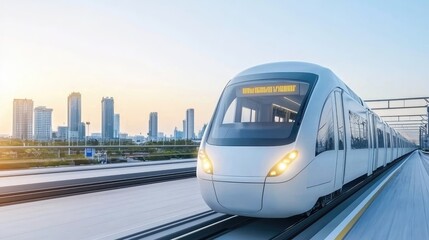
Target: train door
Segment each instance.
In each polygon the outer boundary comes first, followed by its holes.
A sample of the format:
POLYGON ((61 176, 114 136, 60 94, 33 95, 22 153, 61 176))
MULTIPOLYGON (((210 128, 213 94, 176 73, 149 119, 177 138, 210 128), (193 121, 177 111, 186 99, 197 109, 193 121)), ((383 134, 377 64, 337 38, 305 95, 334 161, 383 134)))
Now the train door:
POLYGON ((344 108, 343 103, 342 90, 338 89, 339 90, 335 90, 335 102, 337 129, 337 133, 338 145, 336 167, 335 182, 334 186, 336 190, 342 188, 344 181, 345 167, 346 147, 345 124, 344 108))

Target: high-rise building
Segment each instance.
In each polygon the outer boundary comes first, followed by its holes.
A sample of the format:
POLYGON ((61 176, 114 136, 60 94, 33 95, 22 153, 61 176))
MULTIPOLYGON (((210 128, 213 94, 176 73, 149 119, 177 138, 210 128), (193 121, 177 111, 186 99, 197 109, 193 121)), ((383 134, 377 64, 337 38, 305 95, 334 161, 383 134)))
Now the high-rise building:
POLYGON ((158 135, 158 116, 157 112, 151 112, 149 118, 149 131, 148 136, 150 141, 157 141, 158 135))
POLYGON ((34 139, 40 141, 49 141, 52 137, 52 112, 53 110, 44 106, 39 106, 34 109, 34 139))
POLYGON ((195 138, 194 127, 194 109, 191 108, 186 110, 186 129, 185 138, 188 139, 193 139, 195 138))
POLYGON ((14 99, 13 104, 13 135, 12 133, 13 138, 25 140, 32 139, 33 129, 33 101, 30 99, 14 99))
POLYGON ((79 134, 79 130, 81 123, 81 94, 77 92, 72 92, 68 97, 68 137, 75 139, 80 137, 79 134))
POLYGON ((102 100, 102 140, 111 139, 115 136, 113 134, 114 132, 114 101, 113 97, 103 97, 102 100))
POLYGON ((68 127, 66 126, 58 126, 57 131, 57 139, 64 140, 68 139, 68 127))
POLYGON ((186 127, 186 120, 183 120, 182 124, 183 124, 182 139, 186 139, 187 128, 186 127))
POLYGON ((114 114, 114 138, 120 138, 120 115, 118 114, 114 114))
POLYGON ((178 130, 177 127, 175 127, 174 132, 174 139, 177 140, 183 139, 183 132, 178 130))
POLYGON ((86 136, 86 127, 84 122, 82 122, 79 124, 78 131, 78 138, 80 139, 84 139, 86 136))

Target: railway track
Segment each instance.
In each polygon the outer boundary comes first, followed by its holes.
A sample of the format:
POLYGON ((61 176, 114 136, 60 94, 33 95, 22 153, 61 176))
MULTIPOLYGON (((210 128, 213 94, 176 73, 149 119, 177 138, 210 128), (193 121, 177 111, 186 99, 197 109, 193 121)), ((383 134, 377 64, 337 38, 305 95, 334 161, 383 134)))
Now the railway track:
POLYGON ((195 158, 190 159, 174 160, 169 160, 151 161, 139 163, 129 163, 121 164, 121 163, 101 165, 78 166, 68 167, 60 167, 46 168, 44 169, 40 168, 30 169, 14 170, 0 171, 0 177, 15 177, 33 175, 51 174, 56 173, 78 172, 93 171, 97 171, 109 169, 114 169, 133 168, 149 166, 165 165, 185 163, 189 163, 196 162, 195 158))
POLYGON ((196 173, 196 167, 191 167, 189 168, 173 169, 148 172, 123 174, 119 175, 106 176, 82 179, 76 179, 42 183, 5 187, 0 188, 0 206, 15 204, 19 203, 67 196, 115 189, 154 183, 181 179, 195 177, 196 173))

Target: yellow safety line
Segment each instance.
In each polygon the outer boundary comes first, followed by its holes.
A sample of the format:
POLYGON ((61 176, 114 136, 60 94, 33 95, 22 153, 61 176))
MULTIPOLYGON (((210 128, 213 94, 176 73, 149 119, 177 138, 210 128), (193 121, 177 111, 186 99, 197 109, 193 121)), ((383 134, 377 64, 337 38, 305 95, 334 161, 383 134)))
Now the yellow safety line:
POLYGON ((381 186, 378 190, 370 199, 364 206, 351 220, 338 235, 338 236, 334 238, 337 240, 342 240, 359 219, 362 215, 365 212, 375 199, 385 187, 393 178, 393 177, 399 173, 399 171, 398 171, 389 178, 382 187, 381 186))

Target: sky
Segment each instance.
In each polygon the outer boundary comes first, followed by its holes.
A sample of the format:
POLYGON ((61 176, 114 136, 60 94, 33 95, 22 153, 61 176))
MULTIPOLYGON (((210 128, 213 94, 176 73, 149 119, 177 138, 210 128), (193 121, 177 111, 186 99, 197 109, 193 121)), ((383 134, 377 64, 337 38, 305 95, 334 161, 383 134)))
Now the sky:
POLYGON ((82 121, 91 121, 90 132, 101 132, 101 99, 106 96, 114 97, 116 113, 121 114, 121 132, 146 135, 148 131, 149 112, 158 112, 158 130, 171 135, 175 126, 181 129, 186 109, 195 108, 195 133, 209 121, 222 90, 228 81, 244 69, 263 63, 283 61, 302 61, 315 63, 330 68, 363 99, 391 98, 429 96, 429 1, 256 1, 234 0, 200 1, 196 0, 170 1, 161 0, 131 1, 46 0, 42 1, 0 0, 0 133, 11 135, 13 98, 25 98, 34 100, 34 106, 46 106, 53 109, 53 128, 67 124, 67 96, 72 92, 80 92, 82 96, 82 121))

